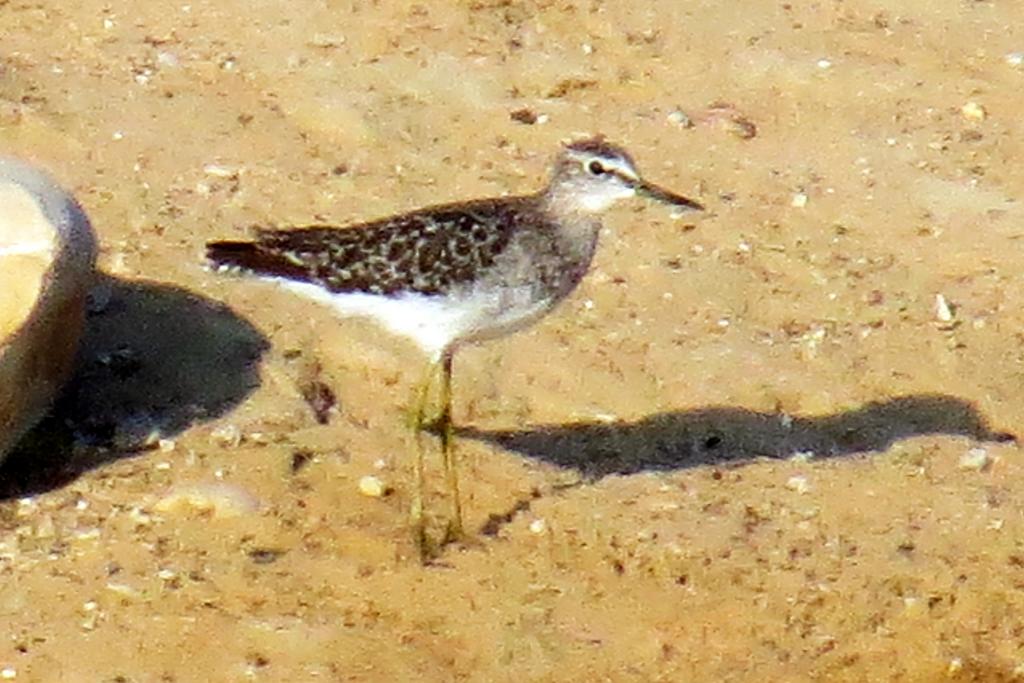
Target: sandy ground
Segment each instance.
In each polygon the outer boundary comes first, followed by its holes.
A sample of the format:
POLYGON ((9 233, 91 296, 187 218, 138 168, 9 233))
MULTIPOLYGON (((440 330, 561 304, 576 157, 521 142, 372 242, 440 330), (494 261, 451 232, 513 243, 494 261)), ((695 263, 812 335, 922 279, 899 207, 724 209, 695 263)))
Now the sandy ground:
MULTIPOLYGON (((1024 425, 1023 166, 1024 9, 1016 2, 548 2, 162 2, 0 0, 0 147, 48 166, 80 198, 101 237, 103 270, 77 375, 59 407, 0 471, 0 677, 20 681, 998 681, 1024 676, 1024 470, 1020 448, 1003 437, 1024 425), (431 567, 419 566, 406 526, 412 440, 403 425, 423 361, 414 349, 360 321, 335 321, 325 312, 262 284, 204 272, 201 256, 206 239, 242 236, 252 224, 348 223, 435 202, 537 189, 561 140, 595 132, 627 146, 650 179, 706 203, 706 215, 682 222, 639 202, 611 212, 593 271, 573 297, 536 328, 458 355, 455 392, 471 542, 449 547, 431 567), (391 493, 363 496, 358 482, 376 475, 391 493)), ((433 533, 446 515, 438 462, 431 462, 433 533)))

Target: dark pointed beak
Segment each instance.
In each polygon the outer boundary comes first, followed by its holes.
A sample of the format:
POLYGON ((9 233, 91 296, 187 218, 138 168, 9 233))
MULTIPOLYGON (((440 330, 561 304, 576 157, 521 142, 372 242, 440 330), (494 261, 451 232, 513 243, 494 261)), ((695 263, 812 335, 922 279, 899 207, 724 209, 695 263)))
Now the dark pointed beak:
POLYGON ((634 185, 638 195, 663 203, 676 207, 684 211, 703 211, 704 207, 700 204, 683 196, 676 194, 658 186, 641 180, 634 185))

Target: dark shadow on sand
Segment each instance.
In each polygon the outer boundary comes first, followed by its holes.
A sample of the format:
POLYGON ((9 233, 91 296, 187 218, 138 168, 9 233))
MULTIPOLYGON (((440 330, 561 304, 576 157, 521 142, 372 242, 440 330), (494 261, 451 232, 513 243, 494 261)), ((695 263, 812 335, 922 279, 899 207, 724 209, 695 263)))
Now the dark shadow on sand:
POLYGON ((245 399, 259 384, 258 362, 269 343, 254 327, 221 304, 172 285, 106 277, 96 289, 102 299, 109 292, 109 301, 88 316, 74 375, 48 417, 28 434, 0 468, 0 500, 29 495, 62 486, 89 469, 152 447, 156 439, 173 436, 193 424, 221 416, 245 399))
POLYGON ((487 442, 535 459, 580 471, 586 478, 594 479, 613 474, 631 474, 643 471, 675 470, 704 465, 738 464, 758 458, 785 458, 804 452, 820 457, 836 457, 884 450, 898 440, 922 435, 956 435, 983 441, 1012 441, 1015 436, 991 429, 974 405, 960 398, 943 395, 915 395, 871 403, 854 410, 821 417, 793 417, 729 407, 715 407, 655 415, 636 422, 594 423, 534 427, 520 430, 490 431, 470 427, 457 429, 458 436, 487 442))

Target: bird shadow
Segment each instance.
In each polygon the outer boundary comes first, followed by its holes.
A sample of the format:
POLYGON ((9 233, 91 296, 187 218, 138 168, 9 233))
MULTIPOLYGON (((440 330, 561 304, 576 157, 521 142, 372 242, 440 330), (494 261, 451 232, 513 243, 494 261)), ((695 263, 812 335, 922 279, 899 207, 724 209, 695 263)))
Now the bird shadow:
POLYGON ((457 428, 457 436, 489 443, 556 466, 577 469, 585 479, 595 480, 608 475, 685 469, 703 465, 724 465, 739 464, 760 458, 785 458, 804 453, 816 457, 836 457, 885 450, 896 441, 922 435, 959 435, 982 441, 1004 442, 1017 440, 1011 433, 993 430, 971 402, 948 395, 930 394, 906 396, 867 404, 859 408, 821 417, 801 417, 729 407, 714 407, 658 414, 634 422, 586 423, 534 427, 516 430, 485 430, 468 427, 457 428))
POLYGON ((103 276, 93 291, 92 302, 72 376, 47 417, 27 435, 0 466, 0 500, 35 494, 65 485, 92 468, 154 447, 159 439, 173 436, 195 423, 213 419, 235 407, 259 385, 258 361, 270 345, 264 336, 225 306, 173 285, 103 276))

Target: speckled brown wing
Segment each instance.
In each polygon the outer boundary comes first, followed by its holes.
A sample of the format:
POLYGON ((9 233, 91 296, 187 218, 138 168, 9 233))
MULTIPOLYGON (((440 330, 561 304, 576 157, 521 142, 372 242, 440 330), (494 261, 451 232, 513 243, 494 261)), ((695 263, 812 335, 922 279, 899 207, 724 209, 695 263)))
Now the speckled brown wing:
POLYGON ((521 217, 522 202, 516 198, 501 198, 438 206, 390 218, 345 228, 318 226, 281 230, 260 230, 252 242, 212 242, 207 245, 207 257, 218 266, 235 267, 261 275, 280 277, 317 284, 332 292, 362 292, 385 295, 412 292, 430 295, 443 294, 461 285, 468 284, 482 271, 490 267, 509 243, 521 217))

